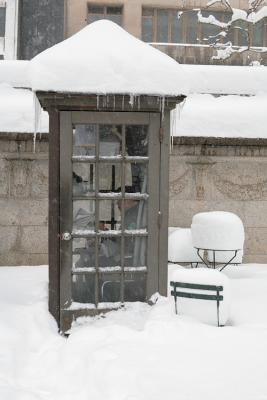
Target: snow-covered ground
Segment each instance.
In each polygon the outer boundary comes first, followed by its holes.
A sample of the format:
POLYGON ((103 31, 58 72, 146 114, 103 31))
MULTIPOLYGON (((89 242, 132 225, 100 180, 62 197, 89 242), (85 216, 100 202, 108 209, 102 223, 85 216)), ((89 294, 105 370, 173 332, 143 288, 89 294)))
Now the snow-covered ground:
MULTIPOLYGON (((0 400, 158 400, 175 398, 182 400, 267 400, 266 364, 267 354, 267 265, 243 265, 238 267, 230 266, 224 272, 230 278, 231 298, 231 317, 228 326, 221 328, 204 324, 191 317, 175 315, 173 299, 160 298, 154 307, 139 303, 129 305, 123 310, 112 312, 104 318, 88 319, 80 320, 72 330, 71 336, 67 339, 58 335, 56 324, 47 311, 47 267, 4 267, 0 269, 0 400)), ((169 268, 171 276, 172 271, 180 267, 173 265, 169 268)))

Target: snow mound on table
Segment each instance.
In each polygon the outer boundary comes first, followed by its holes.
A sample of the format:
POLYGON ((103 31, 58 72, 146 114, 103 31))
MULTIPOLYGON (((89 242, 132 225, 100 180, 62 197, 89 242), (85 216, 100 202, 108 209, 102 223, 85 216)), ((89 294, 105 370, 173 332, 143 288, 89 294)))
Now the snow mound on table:
POLYGON ((131 35, 116 24, 107 20, 100 20, 89 25, 71 37, 36 56, 30 63, 30 77, 33 90, 68 92, 104 94, 129 94, 138 95, 142 94, 164 96, 175 96, 187 93, 186 74, 181 66, 173 59, 131 35))
POLYGON ((168 260, 172 262, 185 263, 197 262, 201 262, 196 250, 193 246, 192 239, 191 229, 187 228, 173 228, 169 230, 168 251, 168 260))
POLYGON ((243 249, 244 239, 244 228, 241 219, 233 213, 221 211, 214 211, 210 212, 198 213, 193 218, 191 228, 192 232, 193 244, 194 247, 205 249, 224 250, 232 250, 243 249))
MULTIPOLYGON (((220 303, 220 324, 225 325, 229 317, 230 303, 229 282, 229 278, 221 272, 217 270, 205 268, 189 269, 185 268, 181 269, 180 268, 172 272, 171 281, 186 283, 208 285, 223 286, 223 291, 221 292, 223 299, 220 303)), ((189 315, 205 323, 208 323, 213 325, 217 325, 217 303, 213 300, 190 299, 184 298, 178 298, 177 302, 178 314, 182 314, 189 315)), ((187 289, 182 288, 181 291, 186 292, 204 294, 208 294, 212 295, 217 293, 214 291, 187 289)))

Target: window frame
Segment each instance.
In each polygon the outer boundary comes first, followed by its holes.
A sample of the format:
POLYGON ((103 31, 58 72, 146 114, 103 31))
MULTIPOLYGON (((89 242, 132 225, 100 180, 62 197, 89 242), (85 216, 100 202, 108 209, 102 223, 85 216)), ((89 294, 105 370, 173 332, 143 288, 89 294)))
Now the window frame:
POLYGON ((17 59, 18 39, 18 30, 19 8, 19 0, 0 0, 0 7, 5 7, 6 11, 5 16, 5 35, 0 37, 0 56, 3 56, 4 59, 9 60, 17 59))

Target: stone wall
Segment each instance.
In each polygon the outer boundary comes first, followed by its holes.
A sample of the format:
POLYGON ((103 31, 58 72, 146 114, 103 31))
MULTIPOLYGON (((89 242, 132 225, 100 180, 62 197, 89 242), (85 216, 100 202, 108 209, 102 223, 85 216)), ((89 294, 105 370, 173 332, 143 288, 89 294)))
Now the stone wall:
MULTIPOLYGON (((245 261, 250 262, 260 262, 267 263, 267 140, 196 138, 176 138, 175 145, 170 160, 170 226, 189 227, 194 214, 201 211, 220 210, 231 211, 239 215, 245 224, 246 237, 245 246, 245 261)), ((47 263, 48 163, 48 146, 47 135, 44 135, 36 141, 36 150, 34 154, 32 135, 14 134, 0 134, 0 265, 34 265, 47 263)))
POLYGON ((169 222, 170 226, 190 227, 193 215, 198 212, 217 210, 233 212, 240 216, 245 226, 245 262, 252 262, 267 263, 267 140, 196 138, 177 138, 171 157, 170 168, 170 218, 169 222))
POLYGON ((48 195, 48 146, 47 137, 44 136, 37 141, 35 154, 33 151, 33 144, 32 135, 14 134, 0 134, 0 141, 0 248, 0 265, 26 265, 47 264, 47 236, 48 195))

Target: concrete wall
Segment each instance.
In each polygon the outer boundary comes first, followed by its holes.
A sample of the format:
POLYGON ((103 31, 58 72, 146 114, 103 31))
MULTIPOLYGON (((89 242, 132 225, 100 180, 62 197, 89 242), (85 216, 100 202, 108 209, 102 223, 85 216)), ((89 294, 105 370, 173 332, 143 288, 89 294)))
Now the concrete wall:
POLYGON ((225 140, 184 138, 176 141, 176 145, 171 156, 170 169, 170 215, 169 226, 190 227, 193 215, 198 212, 216 210, 233 212, 240 216, 245 226, 246 239, 245 244, 245 261, 250 262, 262 262, 267 263, 267 140, 262 140, 257 142, 248 140, 225 140))
MULTIPOLYGON (((170 226, 189 227, 194 214, 202 211, 219 210, 230 211, 239 215, 245 224, 246 237, 245 246, 245 261, 250 262, 262 262, 267 263, 267 140, 210 139, 192 138, 180 138, 174 147, 170 160, 170 226)), ((36 150, 34 154, 32 136, 0 134, 0 265, 33 265, 47 263, 47 221, 48 209, 47 205, 48 189, 48 147, 47 136, 43 136, 41 140, 37 140, 36 150)))
POLYGON ((0 134, 0 141, 0 247, 0 265, 26 265, 47 264, 47 247, 48 185, 48 146, 47 139, 44 137, 37 142, 35 154, 33 151, 33 144, 32 135, 26 139, 24 135, 0 134))
POLYGON ((19 31, 19 41, 18 48, 19 59, 30 59, 39 53, 64 39, 64 0, 21 0, 19 14, 20 12, 19 31))

